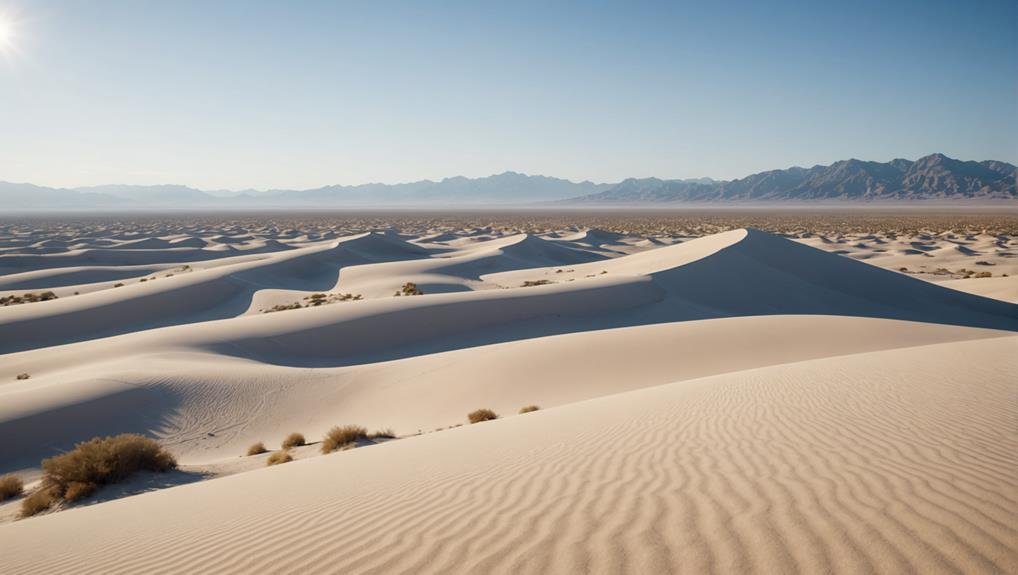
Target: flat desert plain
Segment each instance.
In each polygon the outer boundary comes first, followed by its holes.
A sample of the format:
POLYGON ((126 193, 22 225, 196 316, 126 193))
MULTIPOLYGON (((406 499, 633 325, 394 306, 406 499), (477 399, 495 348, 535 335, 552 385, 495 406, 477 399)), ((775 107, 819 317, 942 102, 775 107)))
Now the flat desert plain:
POLYGON ((291 214, 27 217, 0 221, 0 470, 23 479, 25 492, 0 504, 0 573, 821 573, 1018 573, 1018 217, 1006 214, 744 213, 681 214, 291 214), (174 455, 179 466, 164 473, 144 472, 32 517, 18 518, 24 500, 46 486, 41 462, 88 439, 124 433, 146 434, 174 455), (318 442, 337 424, 381 430, 324 456, 318 442), (308 444, 287 449, 291 462, 266 466, 292 431, 305 435, 308 444), (466 414, 484 408, 500 417, 469 425, 466 414), (259 441, 269 452, 245 455, 259 441))

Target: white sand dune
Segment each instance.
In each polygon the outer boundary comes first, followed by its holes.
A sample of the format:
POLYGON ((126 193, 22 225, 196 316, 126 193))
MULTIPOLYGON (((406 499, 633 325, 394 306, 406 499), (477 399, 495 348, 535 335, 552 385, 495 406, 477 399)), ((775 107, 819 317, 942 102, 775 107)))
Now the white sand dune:
POLYGON ((585 332, 523 340, 342 367, 313 369, 270 365, 254 359, 241 360, 204 351, 210 344, 200 339, 210 326, 181 326, 175 339, 128 336, 8 356, 12 370, 34 374, 32 379, 0 385, 0 434, 34 439, 0 446, 0 472, 26 468, 87 438, 125 432, 154 432, 188 463, 201 463, 234 456, 256 441, 280 438, 294 429, 319 437, 336 422, 354 421, 407 434, 462 422, 463 414, 483 405, 508 414, 529 403, 553 406, 634 389, 737 370, 824 357, 950 341, 1006 337, 1010 332, 864 318, 820 316, 770 316, 672 323, 585 332), (734 358, 731 349, 743 350, 734 358))
POLYGON ((10 573, 265 572, 450 573, 643 572, 1013 572, 1018 568, 1015 517, 1018 512, 1018 437, 1013 431, 1014 374, 1018 368, 1018 337, 943 344, 786 364, 629 392, 539 412, 175 488, 1 526, 0 569, 10 573))
MULTIPOLYGON (((809 238, 802 243, 750 229, 697 238, 640 238, 594 229, 517 233, 489 226, 453 231, 438 226, 419 236, 387 228, 356 234, 291 227, 190 225, 128 232, 64 233, 1 238, 15 253, 0 253, 0 290, 55 289, 60 299, 0 308, 0 437, 31 438, 0 442, 0 469, 35 477, 40 460, 93 436, 139 431, 167 445, 186 469, 164 483, 191 481, 207 470, 225 477, 0 525, 0 572, 641 572, 1014 572, 1017 567, 1018 437, 1013 431, 1018 355, 1018 308, 1011 276, 929 283, 933 270, 903 273, 894 270, 900 249, 914 249, 933 265, 1009 270, 1009 241, 985 235, 809 238), (293 464, 264 470, 260 459, 238 457, 256 440, 273 448, 292 430, 317 439, 334 424, 392 428, 405 439, 318 458, 309 446, 293 464), (541 412, 451 430, 474 408, 488 407, 507 417, 526 404, 542 405, 541 412), (303 301, 315 292, 360 294, 364 299, 271 313, 269 307, 303 301), (406 281, 418 284, 424 296, 391 297, 406 281)), ((0 505, 0 524, 12 518, 17 501, 0 505)))

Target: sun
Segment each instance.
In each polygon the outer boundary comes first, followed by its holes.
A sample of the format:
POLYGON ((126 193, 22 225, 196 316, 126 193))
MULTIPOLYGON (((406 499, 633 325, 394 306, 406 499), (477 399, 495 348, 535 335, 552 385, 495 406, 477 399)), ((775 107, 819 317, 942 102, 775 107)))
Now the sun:
POLYGON ((13 41, 13 27, 11 23, 4 15, 0 14, 0 49, 3 49, 11 45, 13 41))

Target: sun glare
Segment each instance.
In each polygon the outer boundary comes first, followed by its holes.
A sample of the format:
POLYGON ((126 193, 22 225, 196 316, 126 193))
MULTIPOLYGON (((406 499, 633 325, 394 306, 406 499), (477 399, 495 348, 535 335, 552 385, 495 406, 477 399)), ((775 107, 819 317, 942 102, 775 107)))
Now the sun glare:
POLYGON ((0 49, 4 49, 10 46, 13 40, 13 27, 10 20, 0 13, 0 49))

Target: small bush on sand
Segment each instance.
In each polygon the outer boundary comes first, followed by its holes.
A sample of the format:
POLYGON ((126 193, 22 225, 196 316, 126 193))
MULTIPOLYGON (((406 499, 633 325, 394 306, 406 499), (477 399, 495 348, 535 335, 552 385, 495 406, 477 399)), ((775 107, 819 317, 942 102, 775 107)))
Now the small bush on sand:
POLYGON ((177 467, 176 460, 154 440, 137 434, 124 434, 112 437, 96 438, 77 444, 72 451, 43 460, 42 467, 44 472, 43 485, 54 489, 54 496, 71 501, 84 497, 103 485, 122 481, 138 471, 163 472, 177 467))
POLYGON ((367 431, 364 427, 353 425, 332 427, 326 435, 323 441, 321 451, 327 454, 353 444, 360 439, 367 439, 367 431))
POLYGON ((0 476, 0 502, 21 495, 24 489, 23 482, 19 477, 11 474, 8 474, 0 476))
POLYGON ((519 411, 519 413, 522 414, 537 411, 540 409, 539 406, 535 405, 530 405, 522 407, 519 411))
POLYGON ((249 456, 257 455, 268 452, 268 451, 262 442, 258 442, 251 445, 247 450, 246 455, 249 456))
POLYGON ((282 449, 288 449, 293 447, 302 446, 306 445, 306 441, 304 435, 295 432, 290 434, 283 440, 282 445, 282 449))
POLYGON ((21 504, 20 517, 24 518, 33 516, 49 509, 58 502, 59 497, 55 493, 54 487, 42 487, 24 499, 21 504))
POLYGON ((489 409, 478 409, 468 414, 468 419, 471 424, 497 419, 498 415, 493 411, 489 409))
POLYGON ((395 439, 396 435, 392 429, 387 428, 374 431, 374 432, 367 436, 371 439, 395 439))
POLYGON ((289 462, 293 460, 292 456, 286 451, 280 451, 272 453, 267 459, 266 462, 266 466, 271 466, 275 465, 289 462))
POLYGON ((17 381, 18 380, 26 380, 30 378, 30 374, 26 373, 21 373, 16 376, 17 381))
POLYGON ((407 282, 401 287, 402 288, 393 295, 398 296, 406 296, 423 295, 423 291, 419 289, 417 285, 413 282, 407 282))

